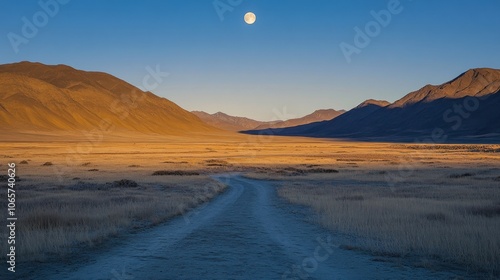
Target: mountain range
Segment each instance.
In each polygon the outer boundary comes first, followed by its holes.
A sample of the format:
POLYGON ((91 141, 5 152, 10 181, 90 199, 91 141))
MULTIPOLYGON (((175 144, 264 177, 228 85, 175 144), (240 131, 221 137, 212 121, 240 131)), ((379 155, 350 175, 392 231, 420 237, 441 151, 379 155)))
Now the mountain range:
POLYGON ((322 109, 300 118, 296 118, 287 120, 271 121, 267 122, 259 121, 243 117, 231 116, 221 112, 218 112, 214 114, 210 114, 202 111, 194 111, 191 112, 208 124, 226 130, 238 132, 239 131, 249 130, 256 129, 254 130, 273 128, 282 128, 296 126, 321 121, 330 120, 340 115, 345 112, 344 110, 322 109))
POLYGON ((382 101, 368 100, 351 110, 332 120, 286 128, 248 131, 245 133, 256 134, 263 133, 276 135, 358 139, 382 141, 419 141, 437 143, 449 141, 484 142, 500 142, 500 70, 487 68, 470 69, 456 78, 440 85, 427 85, 420 89, 410 93, 393 103, 382 101))
POLYGON ((65 65, 48 66, 40 63, 21 62, 19 63, 0 65, 0 124, 4 130, 44 133, 76 132, 83 133, 98 130, 104 133, 121 134, 127 134, 134 133, 156 135, 189 135, 203 133, 220 133, 220 130, 204 123, 199 118, 168 100, 157 96, 150 92, 145 92, 126 82, 106 73, 80 71, 65 65))
POLYGON ((351 139, 375 141, 421 141, 437 143, 444 142, 500 142, 500 70, 487 68, 472 69, 441 85, 427 85, 392 103, 373 99, 367 100, 350 111, 318 110, 302 118, 271 122, 262 122, 246 118, 230 116, 223 113, 188 112, 169 100, 140 89, 107 73, 83 71, 64 65, 46 65, 39 63, 21 62, 0 65, 0 125, 5 133, 0 140, 7 139, 5 135, 20 133, 35 135, 61 135, 64 131, 82 135, 94 131, 117 135, 156 135, 179 136, 216 135, 223 137, 235 131, 243 131, 248 134, 257 134, 351 139))

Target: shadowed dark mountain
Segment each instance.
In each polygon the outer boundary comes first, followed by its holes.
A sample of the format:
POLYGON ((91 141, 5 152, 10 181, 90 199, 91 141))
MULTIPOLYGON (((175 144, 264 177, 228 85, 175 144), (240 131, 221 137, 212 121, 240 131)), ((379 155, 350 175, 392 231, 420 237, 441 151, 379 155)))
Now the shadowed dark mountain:
POLYGON ((389 141, 420 141, 440 143, 450 141, 465 142, 500 142, 500 70, 483 68, 469 70, 451 81, 438 86, 428 85, 417 91, 410 93, 401 99, 391 104, 369 100, 364 102, 355 108, 332 120, 313 124, 281 129, 273 129, 262 131, 247 131, 252 134, 269 134, 291 136, 300 136, 389 141))
POLYGON ((98 130, 102 132, 127 134, 132 133, 138 133, 160 135, 192 135, 198 133, 216 133, 221 131, 206 124, 197 117, 168 100, 157 96, 150 92, 145 92, 124 81, 105 73, 80 71, 65 65, 50 66, 39 63, 22 62, 11 64, 0 65, 0 124, 3 129, 8 129, 12 131, 27 131, 34 134, 46 132, 74 132, 79 133, 98 130))
POLYGON ((333 109, 324 109, 322 110, 318 110, 310 114, 300 118, 297 118, 284 121, 276 121, 264 122, 242 117, 231 116, 221 112, 211 114, 201 111, 193 111, 192 113, 196 115, 201 119, 208 124, 225 130, 234 131, 238 131, 274 128, 280 128, 289 127, 327 120, 330 120, 340 115, 346 111, 343 110, 337 111, 333 109))

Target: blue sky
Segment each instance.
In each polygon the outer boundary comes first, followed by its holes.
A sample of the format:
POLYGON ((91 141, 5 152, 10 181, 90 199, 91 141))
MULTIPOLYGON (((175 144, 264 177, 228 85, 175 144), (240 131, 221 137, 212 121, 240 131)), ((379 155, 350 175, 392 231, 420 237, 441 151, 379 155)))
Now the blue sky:
MULTIPOLYGON (((500 68, 500 0, 457 1, 399 0, 398 13, 392 13, 390 22, 373 30, 370 42, 347 60, 339 46, 343 42, 355 47, 355 26, 363 30, 375 20, 371 12, 389 11, 388 5, 396 5, 390 0, 216 0, 223 5, 233 5, 219 17, 213 0, 122 1, 72 0, 65 4, 58 4, 58 11, 44 21, 43 10, 38 1, 11 1, 1 0, 0 5, 0 64, 27 60, 51 64, 66 64, 79 69, 107 72, 140 87, 147 68, 159 65, 161 70, 171 74, 153 92, 158 95, 168 98, 188 110, 202 110, 212 113, 219 111, 262 120, 297 117, 321 108, 349 109, 370 98, 392 101, 427 84, 440 84, 471 68, 482 67, 500 68), (23 36, 23 17, 34 24, 34 16, 40 26, 32 39, 23 36), (26 39, 15 52, 8 35, 16 34, 26 39), (257 22, 253 25, 244 24, 243 17, 248 10, 257 14, 257 22)), ((57 0, 41 0, 43 4, 57 0)))

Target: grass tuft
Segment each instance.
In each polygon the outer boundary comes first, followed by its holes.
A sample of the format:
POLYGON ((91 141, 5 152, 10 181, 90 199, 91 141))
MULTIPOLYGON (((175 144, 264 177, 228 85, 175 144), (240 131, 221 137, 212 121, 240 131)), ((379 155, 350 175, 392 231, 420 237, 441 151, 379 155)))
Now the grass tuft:
POLYGON ((475 175, 476 174, 470 173, 462 173, 460 174, 453 174, 449 176, 449 178, 453 178, 456 179, 460 178, 471 177, 475 175))
POLYGON ((425 218, 430 221, 437 221, 444 222, 446 219, 446 215, 442 213, 430 213, 425 215, 425 218))
POLYGON ((497 205, 493 206, 477 206, 469 207, 466 211, 467 213, 472 215, 475 216, 481 216, 490 218, 498 216, 500 216, 500 205, 497 205))
POLYGON ((157 171, 153 172, 152 176, 194 176, 201 175, 197 172, 192 171, 174 170, 159 170, 161 171, 157 171))

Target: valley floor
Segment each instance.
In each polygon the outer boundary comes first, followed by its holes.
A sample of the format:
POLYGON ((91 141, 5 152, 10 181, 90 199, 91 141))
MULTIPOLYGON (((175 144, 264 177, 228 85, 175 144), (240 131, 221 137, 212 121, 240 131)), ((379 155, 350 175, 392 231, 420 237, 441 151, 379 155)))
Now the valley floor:
MULTIPOLYGON (((0 143, 1 175, 6 174, 7 162, 16 162, 19 229, 19 259, 26 262, 40 261, 49 263, 70 256, 81 249, 101 244, 111 237, 159 224, 176 215, 187 215, 192 208, 211 199, 221 192, 227 192, 227 184, 213 179, 211 175, 232 172, 238 172, 249 178, 270 180, 277 189, 277 194, 286 201, 309 207, 316 213, 307 218, 334 233, 341 248, 372 254, 377 262, 410 262, 412 266, 438 270, 444 270, 459 265, 471 272, 498 273, 500 260, 500 145, 429 145, 378 143, 364 143, 294 138, 248 136, 244 138, 209 141, 183 141, 164 143, 120 143, 52 142, 0 143)), ((0 244, 6 244, 6 233, 2 232, 0 244)), ((1 246, 2 257, 6 255, 6 246, 1 246)), ((6 199, 2 199, 1 207, 6 208, 6 199)))
POLYGON ((435 271, 424 268, 413 267, 409 264, 374 261, 370 255, 339 248, 336 236, 318 225, 307 222, 308 211, 278 199, 274 188, 265 181, 249 180, 237 175, 224 174, 214 177, 220 182, 228 185, 228 190, 209 203, 193 210, 188 216, 176 218, 156 227, 132 234, 123 235, 103 248, 84 251, 76 258, 60 263, 35 265, 32 272, 21 275, 36 275, 40 278, 50 279, 200 279, 253 279, 366 279, 368 274, 372 279, 451 279, 470 275, 462 271, 435 271))

